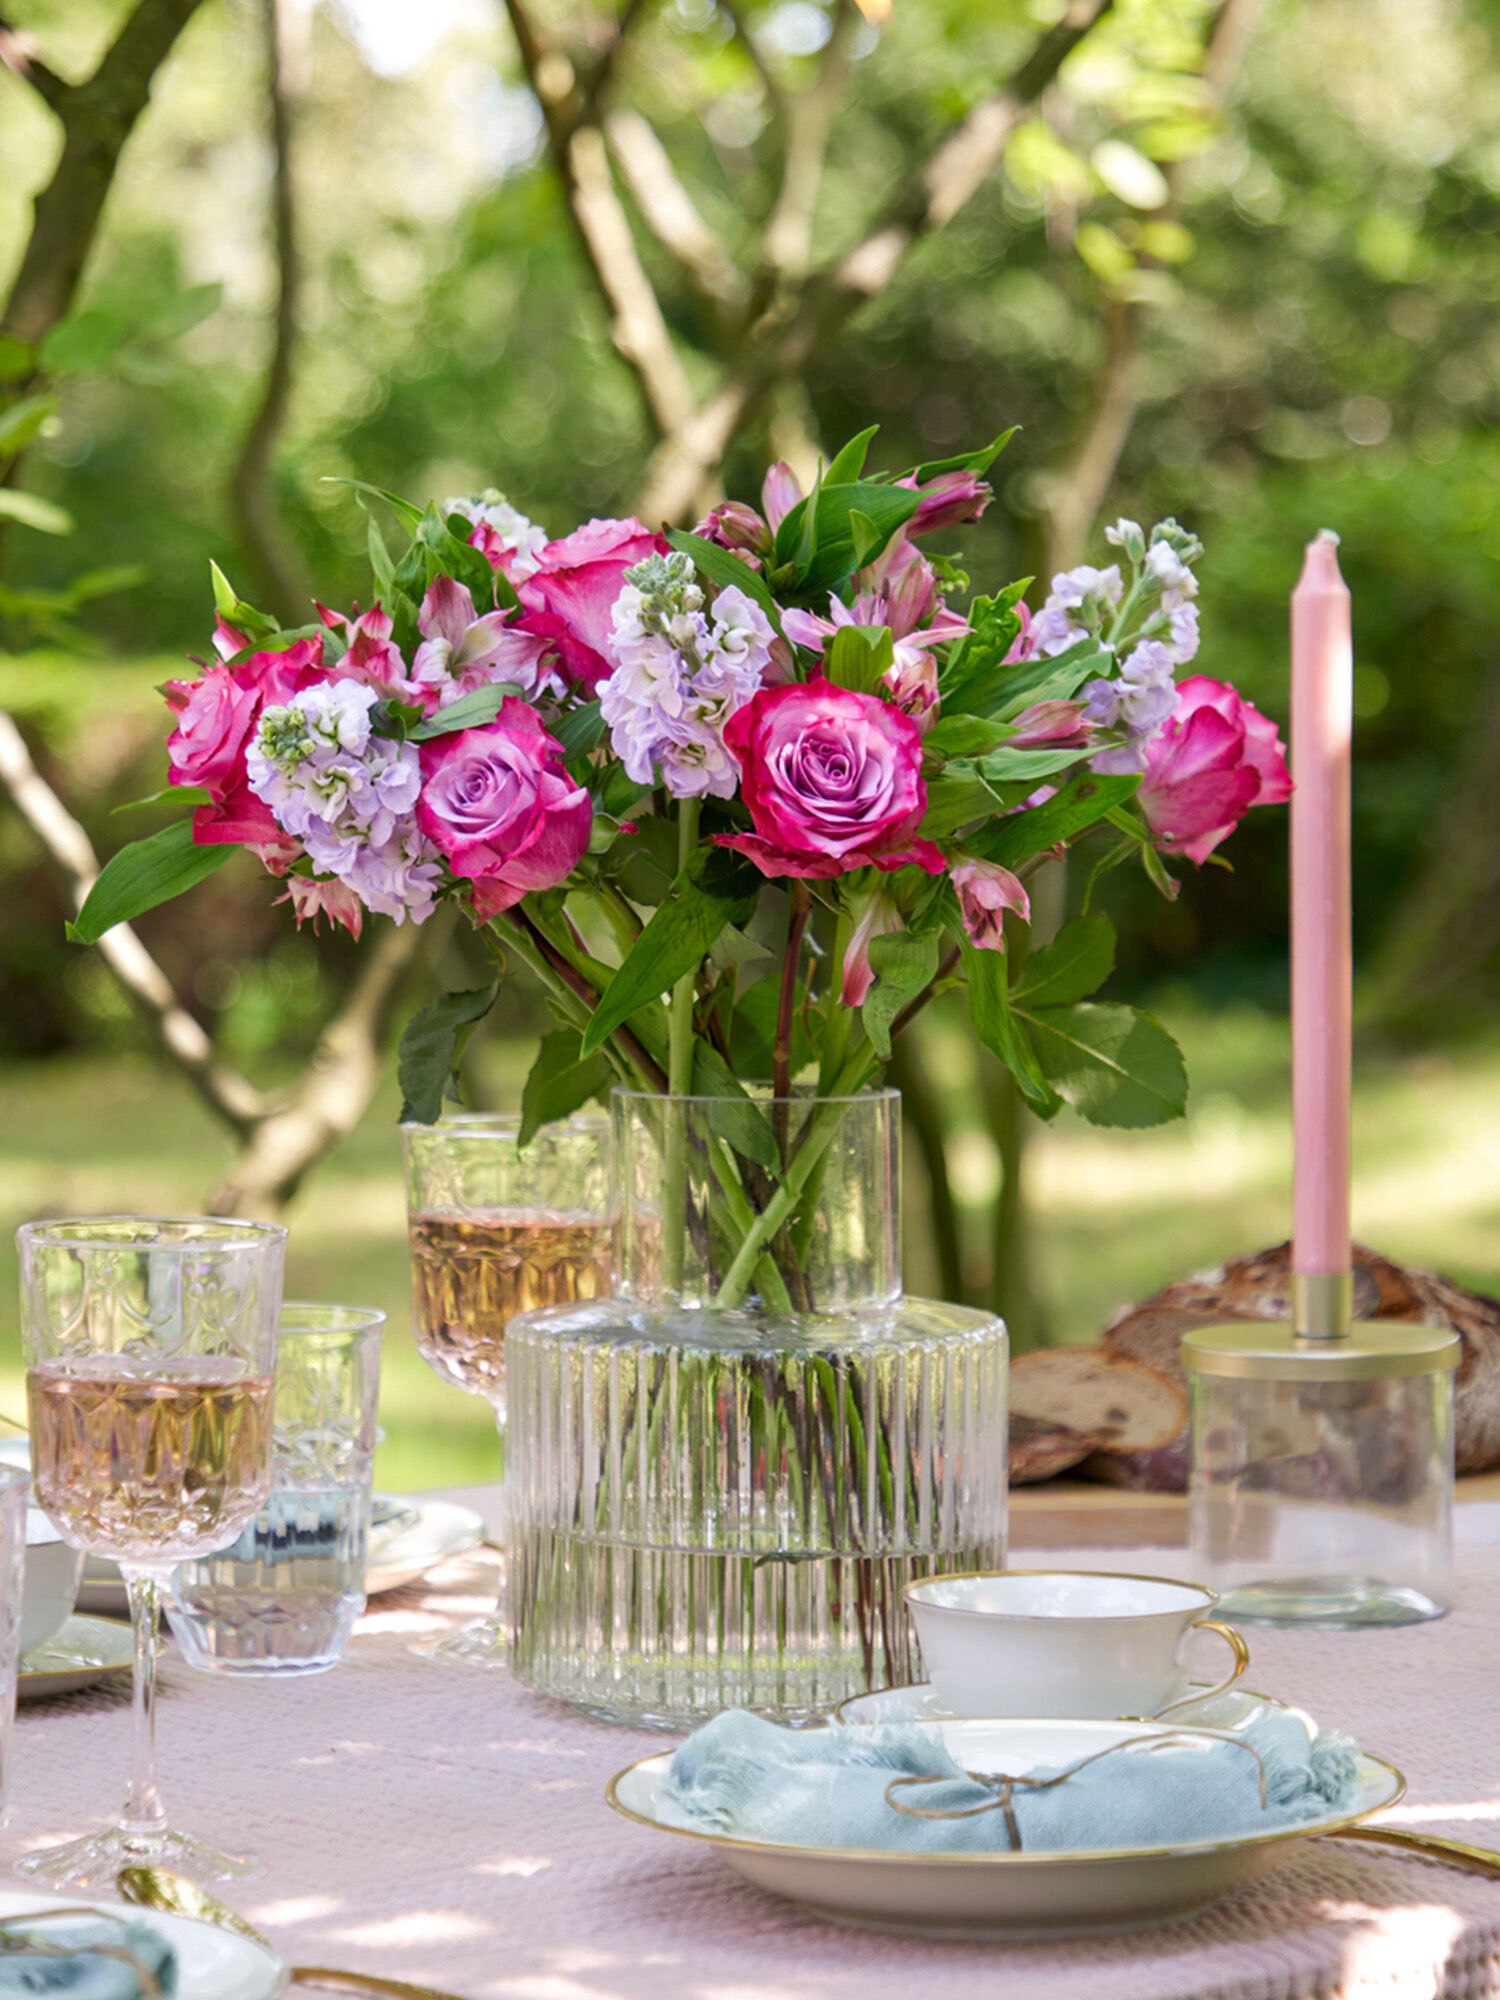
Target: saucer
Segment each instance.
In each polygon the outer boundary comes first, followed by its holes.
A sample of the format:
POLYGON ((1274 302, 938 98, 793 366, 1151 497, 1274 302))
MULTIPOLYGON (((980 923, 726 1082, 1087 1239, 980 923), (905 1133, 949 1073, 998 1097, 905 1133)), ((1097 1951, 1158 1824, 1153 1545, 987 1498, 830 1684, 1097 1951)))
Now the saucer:
MULTIPOLYGON (((919 1853, 886 1849, 840 1849, 726 1835, 674 1825, 660 1815, 662 1791, 673 1751, 650 1756, 618 1774, 606 1789, 607 1802, 621 1815, 657 1832, 718 1847, 731 1868, 758 1887, 807 1906, 828 1920, 859 1928, 936 1937, 1016 1939, 1137 1929, 1191 1913, 1279 1867, 1304 1839, 1344 1828, 1396 1803, 1406 1788, 1401 1774, 1380 1758, 1360 1754, 1357 1765, 1358 1788, 1352 1809, 1264 1833, 1119 1850, 919 1853)), ((1145 1727, 1168 1735, 1172 1726, 1098 1721, 956 1719, 939 1723, 946 1747, 965 1768, 1020 1772, 1065 1766, 1145 1727)))
POLYGON ((37 1700, 91 1686, 112 1673, 130 1670, 133 1662, 133 1639, 130 1624, 95 1616, 75 1615, 21 1661, 17 1684, 17 1699, 21 1702, 37 1700))
MULTIPOLYGON (((883 1689, 849 1698, 833 1712, 841 1724, 863 1726, 912 1722, 949 1722, 959 1720, 928 1682, 883 1689)), ((1203 1699, 1184 1702, 1163 1721, 1220 1729, 1238 1729, 1289 1706, 1275 1698, 1238 1686, 1215 1695, 1212 1682, 1194 1682, 1189 1685, 1188 1695, 1201 1689, 1203 1699)), ((1291 1709, 1313 1730, 1316 1726, 1303 1710, 1291 1709)))

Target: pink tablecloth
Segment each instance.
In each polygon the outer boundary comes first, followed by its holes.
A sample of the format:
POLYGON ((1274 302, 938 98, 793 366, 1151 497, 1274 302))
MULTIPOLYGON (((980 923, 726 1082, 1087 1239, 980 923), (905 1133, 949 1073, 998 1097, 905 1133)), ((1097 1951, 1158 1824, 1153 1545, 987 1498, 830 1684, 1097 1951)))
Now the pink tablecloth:
MULTIPOLYGON (((270 1862, 265 1876, 227 1893, 289 1958, 438 1983, 474 2000, 926 2000, 1021 1994, 1044 2000, 1290 2000, 1312 1995, 1448 2000, 1500 1994, 1500 1884, 1336 1843, 1311 1844, 1274 1877, 1194 1918, 1128 1936, 1012 1945, 938 1944, 838 1929, 743 1885, 712 1852, 655 1836, 610 1814, 600 1796, 608 1775, 661 1742, 584 1720, 521 1689, 502 1671, 436 1667, 411 1656, 411 1641, 485 1608, 495 1574, 486 1560, 452 1565, 430 1586, 383 1599, 365 1620, 338 1672, 294 1683, 216 1682, 166 1658, 158 1723, 164 1796, 181 1822, 254 1845, 270 1862)), ((1299 1703, 1400 1765, 1411 1787, 1391 1821, 1500 1846, 1500 1732, 1494 1723, 1500 1656, 1500 1547, 1464 1550, 1457 1610, 1435 1625, 1383 1633, 1254 1633, 1252 1684, 1299 1703)), ((123 1692, 94 1691, 22 1710, 13 1770, 10 1852, 101 1824, 123 1780, 129 1715, 123 1692)), ((1099 1552, 1077 1559, 1098 1568, 1161 1570, 1161 1552, 1099 1552)))

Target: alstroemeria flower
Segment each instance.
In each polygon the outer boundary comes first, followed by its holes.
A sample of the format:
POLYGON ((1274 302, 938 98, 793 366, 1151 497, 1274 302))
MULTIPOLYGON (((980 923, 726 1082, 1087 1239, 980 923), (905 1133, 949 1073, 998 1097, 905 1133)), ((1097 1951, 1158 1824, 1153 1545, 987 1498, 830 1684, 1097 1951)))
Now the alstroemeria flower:
POLYGON ((548 642, 541 636, 509 624, 510 612, 495 610, 478 617, 468 588, 447 576, 436 578, 425 594, 417 620, 423 642, 414 657, 411 680, 442 708, 472 689, 496 682, 512 682, 526 694, 535 693, 547 677, 541 664, 548 642))
POLYGON ((353 889, 341 880, 292 875, 288 877, 286 891, 277 901, 291 903, 299 930, 304 921, 312 920, 316 931, 318 918, 325 917, 340 924, 357 939, 361 936, 364 908, 353 889))
POLYGON ((1280 803, 1290 798, 1292 785, 1275 725, 1228 684, 1200 675, 1181 683, 1176 711, 1147 747, 1144 776, 1135 796, 1163 853, 1183 854, 1201 865, 1252 805, 1280 803))
POLYGON ((883 888, 877 888, 866 900, 849 940, 842 968, 841 981, 841 999, 844 1006, 854 1009, 862 1005, 875 979, 869 953, 872 940, 903 928, 901 912, 883 888))
POLYGON ((976 859, 965 859, 950 870, 950 880, 958 895, 961 913, 967 935, 974 947, 1001 951, 1005 950, 1004 917, 1008 910, 1029 921, 1029 899, 1025 887, 1014 873, 1000 865, 976 859))

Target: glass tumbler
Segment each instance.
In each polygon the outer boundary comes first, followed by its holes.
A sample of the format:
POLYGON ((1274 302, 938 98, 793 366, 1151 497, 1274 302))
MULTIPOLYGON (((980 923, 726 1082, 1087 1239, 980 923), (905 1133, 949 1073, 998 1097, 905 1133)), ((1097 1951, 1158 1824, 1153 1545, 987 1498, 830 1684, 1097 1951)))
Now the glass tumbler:
MULTIPOLYGON (((609 1296, 612 1285, 615 1231, 612 1216, 610 1119, 601 1115, 579 1115, 544 1126, 522 1147, 519 1117, 488 1113, 402 1127, 406 1171, 415 1337, 419 1353, 442 1379, 490 1401, 504 1445, 506 1400, 504 1331, 513 1317, 536 1308, 609 1296)), ((429 1650, 438 1659, 502 1665, 507 1657, 507 1631, 499 1604, 491 1615, 451 1635, 429 1650)))
POLYGON ((276 1373, 271 1493, 260 1511, 230 1546, 181 1564, 173 1573, 166 1603, 167 1620, 189 1666, 231 1674, 296 1676, 334 1667, 364 1606, 383 1313, 374 1309, 290 1301, 282 1309, 276 1373))

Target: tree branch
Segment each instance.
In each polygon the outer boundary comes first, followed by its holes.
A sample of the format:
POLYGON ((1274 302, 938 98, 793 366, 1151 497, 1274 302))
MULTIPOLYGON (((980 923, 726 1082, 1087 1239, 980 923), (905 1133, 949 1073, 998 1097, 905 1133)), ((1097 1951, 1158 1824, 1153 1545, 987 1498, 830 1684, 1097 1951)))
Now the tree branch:
POLYGON ((746 281, 700 213, 674 169, 665 148, 646 119, 634 110, 620 110, 605 116, 605 135, 643 220, 659 242, 680 262, 698 289, 716 305, 731 311, 743 308, 749 295, 746 281))
MULTIPOLYGON (((504 0, 526 77, 543 113, 553 164, 563 184, 587 268, 611 315, 611 339, 635 376, 648 419, 658 435, 669 434, 690 420, 694 398, 655 294, 637 254, 628 219, 614 189, 602 135, 589 117, 569 58, 543 43, 522 0, 504 0)), ((625 17, 616 40, 625 34, 625 17)), ((639 10, 626 9, 632 20, 639 10)))
POLYGON ((289 1103, 259 1119, 244 1153, 211 1201, 212 1214, 276 1213, 291 1199, 305 1177, 355 1125, 368 1104, 381 1075, 383 1030, 402 978, 440 922, 437 915, 423 929, 413 925, 387 928, 369 953, 344 1006, 324 1030, 289 1103))
MULTIPOLYGON (((145 1015, 167 1055, 183 1073, 213 1114, 243 1137, 267 1111, 267 1099, 246 1080, 218 1062, 204 1028, 180 1005, 167 977, 130 926, 121 924, 105 934, 97 947, 114 974, 145 1015)), ((79 908, 98 874, 98 861, 87 835, 40 774, 12 717, 0 710, 0 783, 64 880, 75 908, 79 908)))
POLYGON ((49 107, 57 111, 73 87, 36 56, 34 38, 26 31, 17 29, 0 16, 0 63, 20 79, 31 86, 49 107))
POLYGON ((914 174, 859 243, 834 264, 784 289, 745 340, 746 363, 711 401, 661 440, 647 466, 637 510, 646 520, 682 518, 743 418, 778 377, 803 371, 811 357, 852 313, 888 287, 915 242, 953 219, 1001 156, 1011 132, 1066 58, 1109 10, 1113 0, 1075 0, 1061 22, 1046 34, 1007 85, 976 107, 914 174))
POLYGON ((619 61, 630 33, 650 5, 652 0, 623 0, 617 24, 611 37, 590 71, 582 90, 581 115, 585 122, 598 124, 601 106, 613 82, 619 61))
POLYGON ((51 182, 36 197, 32 230, 0 322, 0 332, 31 347, 69 311, 123 147, 147 102, 153 77, 201 0, 139 0, 91 78, 57 93, 56 109, 63 126, 64 147, 51 182))
POLYGON ((240 536, 254 565, 259 593, 284 627, 291 628, 304 621, 310 593, 295 575, 280 533, 271 475, 274 449, 285 419, 293 376, 301 271, 297 240, 295 184, 292 167, 292 111, 283 42, 288 20, 277 0, 262 0, 273 160, 272 200, 274 257, 277 279, 272 350, 260 399, 228 482, 231 507, 240 536))
POLYGON ((760 259, 767 271, 800 276, 810 264, 813 220, 832 124, 852 67, 853 48, 862 16, 853 0, 836 0, 833 22, 814 80, 808 88, 785 99, 786 142, 779 193, 763 232, 760 259))

